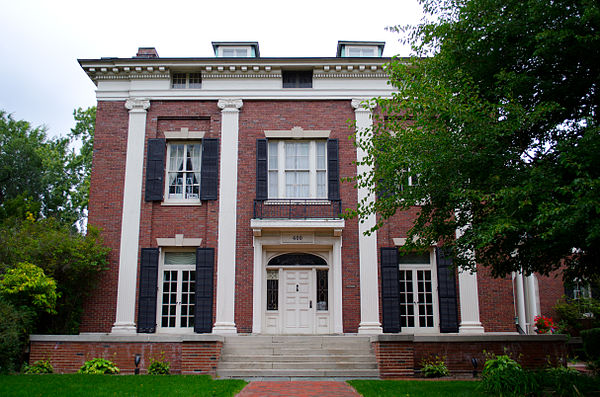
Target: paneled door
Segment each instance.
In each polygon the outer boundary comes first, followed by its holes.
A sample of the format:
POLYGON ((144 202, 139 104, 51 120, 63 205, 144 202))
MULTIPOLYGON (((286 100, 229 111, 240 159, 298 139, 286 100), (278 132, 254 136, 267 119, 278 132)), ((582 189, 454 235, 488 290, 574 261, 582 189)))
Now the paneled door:
POLYGON ((313 270, 286 270, 283 271, 284 285, 284 306, 283 311, 284 315, 283 322, 283 333, 292 334, 309 334, 314 332, 313 327, 315 312, 313 298, 313 270))

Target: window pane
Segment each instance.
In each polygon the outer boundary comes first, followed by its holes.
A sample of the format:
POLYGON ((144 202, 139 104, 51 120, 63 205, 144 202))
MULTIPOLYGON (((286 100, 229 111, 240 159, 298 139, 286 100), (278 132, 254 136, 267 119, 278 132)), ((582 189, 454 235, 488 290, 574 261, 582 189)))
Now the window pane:
POLYGON ((201 88, 201 73, 190 73, 189 76, 189 88, 201 88))
POLYGON ((269 141, 268 145, 269 165, 269 170, 277 170, 278 168, 278 142, 276 141, 269 141))
POLYGON ((238 57, 247 57, 247 49, 236 49, 235 52, 235 56, 238 57))
POLYGON ((186 74, 184 73, 173 73, 172 76, 172 88, 186 88, 186 74))
POLYGON ((225 47, 222 51, 223 56, 226 57, 233 57, 234 55, 234 50, 232 49, 225 49, 225 47))
POLYGON ((166 252, 164 258, 164 265, 196 265, 196 254, 193 252, 166 252))
POLYGON ((323 141, 318 141, 317 143, 316 141, 317 159, 317 169, 320 170, 325 170, 326 168, 326 143, 323 141))
POLYGON ((285 145, 285 165, 286 169, 292 169, 290 170, 296 169, 296 151, 297 147, 294 143, 286 142, 285 145))
POLYGON ((269 171, 269 197, 272 198, 278 198, 279 195, 278 190, 278 172, 276 171, 269 171))
POLYGON ((327 176, 325 171, 317 171, 317 198, 326 198, 327 196, 326 185, 327 187, 327 176))
POLYGON ((317 310, 321 310, 323 311, 328 310, 328 270, 317 270, 317 295, 316 299, 317 303, 317 310))
POLYGON ((430 255, 428 251, 427 253, 423 254, 414 253, 410 253, 403 255, 399 256, 399 264, 430 264, 430 255))
POLYGON ((278 310, 278 271, 276 270, 274 271, 267 271, 267 310, 278 310))
POLYGON ((308 172, 298 172, 296 173, 297 177, 297 181, 298 185, 297 190, 297 196, 302 198, 306 198, 310 197, 310 173, 308 172))
POLYGON ((310 168, 309 163, 309 153, 310 147, 308 142, 303 143, 297 143, 297 148, 296 152, 297 156, 296 161, 296 169, 308 170, 310 168))

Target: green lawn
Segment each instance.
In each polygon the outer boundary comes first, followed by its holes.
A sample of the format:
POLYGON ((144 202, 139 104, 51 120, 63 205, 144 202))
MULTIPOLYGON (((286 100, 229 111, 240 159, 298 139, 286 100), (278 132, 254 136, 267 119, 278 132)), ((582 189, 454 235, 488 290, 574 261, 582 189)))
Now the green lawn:
POLYGON ((383 397, 387 396, 400 397, 415 397, 413 396, 442 397, 447 396, 452 397, 485 396, 487 395, 477 390, 477 386, 480 382, 468 381, 431 381, 427 380, 419 381, 370 380, 352 380, 347 382, 353 387, 364 397, 383 397))
POLYGON ((70 374, 66 375, 54 374, 47 374, 43 375, 0 375, 0 396, 23 396, 31 397, 42 396, 46 397, 59 396, 92 396, 96 397, 109 396, 184 396, 188 397, 207 396, 235 396, 247 383, 242 380, 213 380, 208 376, 191 375, 187 376, 173 375, 167 376, 135 375, 86 375, 70 374))

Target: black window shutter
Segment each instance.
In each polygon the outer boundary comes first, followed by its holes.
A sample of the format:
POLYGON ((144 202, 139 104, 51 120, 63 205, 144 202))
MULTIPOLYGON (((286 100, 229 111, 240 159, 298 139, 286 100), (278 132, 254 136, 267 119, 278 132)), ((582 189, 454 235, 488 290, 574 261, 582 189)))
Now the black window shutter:
POLYGON ((339 171, 338 148, 338 139, 331 139, 327 141, 327 149, 328 193, 328 200, 340 200, 340 191, 339 186, 340 180, 339 171))
POLYGON ((141 254, 140 277, 139 287, 137 333, 154 333, 156 329, 157 288, 159 252, 159 248, 141 248, 141 254))
POLYGON ((219 143, 218 139, 210 138, 212 139, 203 139, 202 144, 201 184, 200 200, 217 200, 219 155, 219 143))
POLYGON ((165 163, 165 157, 166 143, 165 139, 148 139, 148 147, 146 173, 145 201, 163 201, 164 177, 165 171, 164 167, 165 163))
POLYGON ((212 333, 213 288, 214 256, 214 248, 198 248, 196 252, 196 273, 195 296, 195 309, 194 332, 199 333, 212 333))
POLYGON ((452 258, 442 249, 437 246, 436 254, 438 286, 440 325, 440 333, 454 333, 458 332, 458 322, 457 299, 455 272, 452 267, 452 258))
POLYGON ((381 256, 380 260, 381 268, 381 282, 383 329, 383 333, 397 333, 401 331, 400 320, 400 310, 399 287, 398 279, 399 275, 398 264, 398 249, 394 247, 392 248, 381 248, 381 256))
POLYGON ((256 146, 256 200, 266 200, 268 197, 268 162, 267 151, 267 139, 257 139, 256 146))

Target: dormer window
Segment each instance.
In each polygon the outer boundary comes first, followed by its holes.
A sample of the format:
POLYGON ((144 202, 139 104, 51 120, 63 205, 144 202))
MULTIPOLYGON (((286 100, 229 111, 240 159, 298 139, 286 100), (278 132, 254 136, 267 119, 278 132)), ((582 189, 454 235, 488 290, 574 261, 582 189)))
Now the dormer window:
POLYGON ((337 49, 337 57, 382 57, 385 43, 383 42, 374 42, 352 41, 339 41, 337 49))
POLYGON ((346 46, 347 56, 350 57, 374 57, 376 53, 376 47, 364 47, 352 46, 348 46, 347 48, 346 46))
POLYGON ((173 73, 172 76, 171 88, 176 89, 197 89, 201 88, 201 73, 196 72, 194 73, 187 73, 179 72, 177 73, 173 73))
POLYGON ((260 56, 259 53, 258 42, 212 42, 213 47, 216 57, 233 58, 256 58, 260 56))

